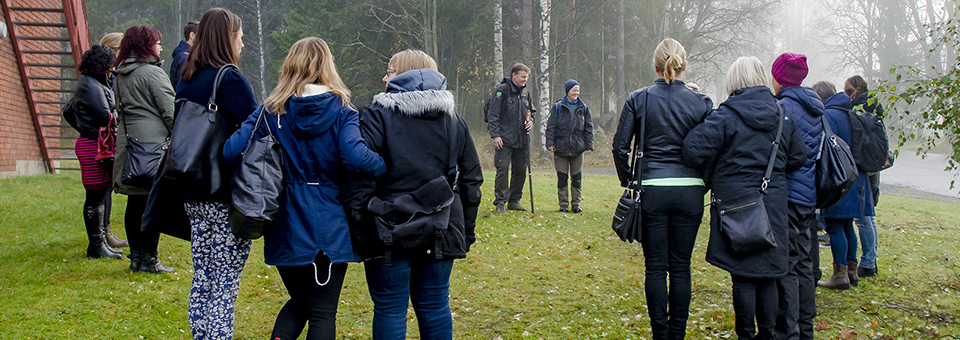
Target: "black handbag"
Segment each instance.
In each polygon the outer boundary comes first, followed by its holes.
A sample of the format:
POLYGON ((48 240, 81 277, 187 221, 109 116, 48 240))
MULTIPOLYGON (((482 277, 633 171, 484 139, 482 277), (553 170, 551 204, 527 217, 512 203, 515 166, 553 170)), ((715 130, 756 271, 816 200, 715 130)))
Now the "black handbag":
POLYGON ((821 119, 824 130, 816 165, 817 208, 825 208, 835 205, 846 195, 856 182, 859 176, 857 168, 851 151, 847 143, 834 134, 828 122, 821 115, 821 119))
POLYGON ((129 137, 128 130, 125 120, 126 113, 122 112, 122 105, 119 111, 124 128, 124 133, 126 142, 124 163, 123 164, 119 179, 121 184, 142 188, 151 188, 165 153, 169 145, 169 139, 159 143, 146 143, 129 137))
POLYGON ((711 193, 711 200, 718 218, 721 233, 727 240, 731 254, 735 257, 748 255, 778 246, 769 218, 764 201, 768 184, 771 179, 773 169, 781 138, 784 118, 782 106, 778 113, 779 121, 777 134, 773 143, 773 147, 759 191, 745 193, 729 199, 720 199, 711 193))
POLYGON ((449 159, 447 175, 437 177, 411 192, 397 197, 390 201, 383 200, 377 197, 372 198, 367 205, 368 212, 373 213, 378 236, 386 247, 385 256, 385 265, 390 266, 392 251, 416 251, 427 250, 435 255, 438 260, 442 258, 442 241, 450 222, 451 206, 455 201, 459 180, 459 171, 457 163, 459 139, 456 115, 449 115, 447 123, 447 134, 449 138, 449 159))
MULTIPOLYGON (((238 238, 245 239, 255 239, 259 238, 269 231, 276 224, 276 218, 281 208, 281 199, 284 187, 283 151, 278 140, 271 132, 269 125, 265 122, 266 135, 260 138, 254 138, 266 114, 261 105, 260 112, 242 155, 242 159, 237 168, 232 180, 232 188, 231 199, 233 210, 230 216, 230 225, 232 233, 238 238)), ((278 121, 281 116, 277 115, 278 121)))
POLYGON ((619 238, 624 242, 641 242, 642 238, 642 224, 641 201, 642 188, 640 175, 642 164, 644 139, 645 135, 646 105, 647 90, 644 90, 644 112, 641 118, 639 139, 637 140, 633 154, 633 159, 631 163, 632 175, 630 183, 619 199, 613 217, 612 224, 612 228, 619 238), (635 188, 628 188, 631 184, 635 188))
POLYGON ((223 176, 220 170, 227 167, 222 158, 222 149, 232 125, 224 115, 219 114, 216 99, 219 86, 226 71, 237 67, 232 64, 226 64, 219 69, 208 103, 204 105, 184 99, 179 99, 177 116, 172 133, 169 151, 164 169, 163 175, 177 180, 180 184, 196 193, 212 195, 229 184, 230 177, 223 176))

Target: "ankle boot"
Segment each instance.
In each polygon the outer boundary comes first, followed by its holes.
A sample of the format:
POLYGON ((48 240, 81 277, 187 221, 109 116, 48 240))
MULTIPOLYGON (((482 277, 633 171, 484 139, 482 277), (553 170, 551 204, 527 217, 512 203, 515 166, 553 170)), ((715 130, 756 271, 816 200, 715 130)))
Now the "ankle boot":
POLYGON ((152 255, 143 252, 139 252, 140 256, 139 266, 137 270, 133 270, 136 272, 155 273, 164 273, 175 272, 174 268, 166 266, 160 263, 157 253, 152 255))
POLYGON ((857 270, 858 265, 856 261, 848 261, 847 268, 847 274, 851 285, 855 287, 858 286, 859 279, 858 275, 857 270))
POLYGON ((132 272, 138 272, 139 270, 142 252, 135 250, 131 250, 130 254, 127 256, 131 261, 131 263, 129 267, 132 272))
POLYGON ((845 290, 850 288, 850 281, 847 272, 848 269, 846 265, 835 263, 833 263, 833 274, 825 281, 818 281, 817 286, 832 289, 845 290))
POLYGON ((102 222, 103 206, 86 206, 84 209, 84 222, 89 241, 86 254, 88 258, 99 258, 103 257, 117 259, 123 259, 120 255, 111 251, 108 248, 104 239, 102 229, 102 222))
POLYGON ((107 223, 105 225, 105 237, 109 246, 114 248, 127 247, 129 246, 127 240, 119 239, 116 235, 112 233, 111 224, 107 223))

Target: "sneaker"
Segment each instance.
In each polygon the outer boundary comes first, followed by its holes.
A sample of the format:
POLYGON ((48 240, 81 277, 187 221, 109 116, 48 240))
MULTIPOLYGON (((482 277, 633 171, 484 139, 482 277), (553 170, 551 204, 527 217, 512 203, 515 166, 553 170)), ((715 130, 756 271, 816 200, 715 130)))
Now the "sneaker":
POLYGON ((572 211, 574 213, 580 213, 582 212, 582 208, 581 210, 580 206, 576 205, 577 206, 573 206, 572 211))
POLYGON ((569 212, 569 209, 566 207, 560 207, 559 210, 559 212, 569 212))
POLYGON ((511 210, 520 211, 526 212, 527 210, 518 202, 511 202, 507 205, 507 209, 511 210))
POLYGON ((496 203, 496 208, 495 213, 506 213, 505 207, 503 203, 498 203, 497 205, 496 203))

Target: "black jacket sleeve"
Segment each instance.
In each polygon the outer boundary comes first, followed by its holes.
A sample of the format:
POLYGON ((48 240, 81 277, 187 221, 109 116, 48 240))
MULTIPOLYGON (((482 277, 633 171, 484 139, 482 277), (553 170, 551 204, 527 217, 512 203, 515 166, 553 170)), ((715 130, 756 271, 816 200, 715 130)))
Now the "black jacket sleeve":
POLYGON ((628 183, 631 179, 632 171, 630 162, 635 132, 635 127, 637 104, 637 94, 642 91, 635 91, 629 95, 622 108, 617 130, 614 136, 612 148, 614 162, 622 187, 627 187, 628 183))
POLYGON ((501 83, 496 89, 492 95, 488 108, 488 129, 491 138, 501 137, 501 131, 500 120, 503 97, 506 95, 504 87, 501 83))
POLYGON ((469 251, 469 245, 473 244, 476 240, 475 229, 478 207, 481 202, 481 186, 483 182, 483 176, 478 155, 467 125, 461 116, 457 115, 458 121, 461 131, 461 146, 457 162, 460 170, 459 191, 460 198, 463 206, 465 233, 469 251))
POLYGON ((551 108, 550 113, 547 120, 547 125, 545 135, 545 144, 546 148, 555 147, 555 135, 557 131, 558 126, 557 125, 558 116, 561 109, 559 103, 555 103, 551 108))
POLYGON ((584 104, 584 134, 585 150, 594 150, 594 136, 592 119, 590 111, 588 107, 584 104))

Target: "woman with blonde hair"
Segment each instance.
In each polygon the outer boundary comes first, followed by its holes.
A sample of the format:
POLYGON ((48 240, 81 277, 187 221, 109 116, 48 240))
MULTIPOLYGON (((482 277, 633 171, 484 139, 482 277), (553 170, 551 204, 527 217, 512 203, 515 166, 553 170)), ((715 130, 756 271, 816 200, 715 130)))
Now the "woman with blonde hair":
POLYGON ((224 145, 224 158, 230 163, 237 163, 252 133, 258 137, 273 134, 280 143, 284 157, 285 203, 278 219, 278 226, 265 236, 264 255, 267 264, 276 266, 290 297, 279 312, 270 339, 296 340, 307 323, 307 339, 334 339, 336 335, 336 320, 337 305, 348 262, 360 262, 360 257, 353 249, 345 213, 340 201, 340 178, 344 177, 344 168, 377 177, 386 171, 382 158, 367 148, 360 134, 358 112, 349 105, 350 93, 339 77, 332 54, 324 40, 309 36, 294 43, 283 63, 277 86, 262 106, 250 116, 224 145), (261 119, 265 124, 255 127, 258 117, 267 114, 261 119))
POLYGON ((369 292, 374 303, 372 339, 406 339, 407 309, 411 302, 417 317, 421 339, 453 339, 452 315, 449 304, 449 287, 454 258, 464 258, 475 238, 474 227, 481 196, 482 173, 477 153, 465 121, 455 111, 454 95, 446 89, 446 78, 436 70, 436 62, 423 51, 405 50, 394 55, 388 64, 384 80, 388 92, 377 94, 362 116, 362 130, 369 147, 383 156, 389 171, 386 175, 358 184, 364 190, 352 193, 346 204, 350 220, 363 220, 354 231, 354 246, 363 259, 369 292), (423 242, 414 242, 404 249, 386 245, 371 220, 363 217, 376 214, 378 219, 396 220, 395 216, 404 219, 401 209, 416 205, 411 203, 425 197, 449 199, 447 224, 436 229, 428 229, 429 235, 439 235, 423 242))
POLYGON ((654 54, 653 65, 658 77, 652 85, 632 92, 625 102, 613 143, 614 160, 622 187, 641 186, 642 214, 643 227, 641 243, 645 260, 645 291, 652 331, 654 339, 681 339, 685 336, 691 292, 690 262, 703 212, 704 184, 700 168, 687 165, 682 162, 681 151, 683 140, 687 133, 703 120, 713 107, 712 99, 690 89, 682 80, 687 65, 685 48, 675 40, 667 38, 658 45, 654 54), (633 169, 629 162, 634 152, 643 154, 636 161, 641 164, 640 169, 633 169), (639 174, 639 184, 631 178, 634 170, 639 174), (642 150, 632 150, 632 145, 643 145, 642 150))
POLYGON ((117 32, 111 32, 113 33, 108 33, 103 36, 100 41, 99 44, 110 48, 115 54, 119 54, 120 49, 120 45, 123 38, 123 33, 117 32))
POLYGON ((767 77, 762 64, 756 57, 741 57, 728 69, 726 87, 729 97, 700 124, 690 131, 683 143, 683 160, 691 166, 704 169, 714 200, 725 200, 760 190, 766 184, 763 202, 778 246, 761 251, 745 254, 732 254, 727 240, 720 232, 717 209, 711 208, 711 226, 706 258, 708 262, 729 272, 732 276, 736 334, 741 339, 773 339, 778 309, 777 278, 785 276, 789 268, 788 258, 787 173, 801 168, 806 160, 806 148, 790 113, 780 107, 767 84, 767 77), (773 149, 771 146, 778 147, 770 178, 764 178, 773 149))

